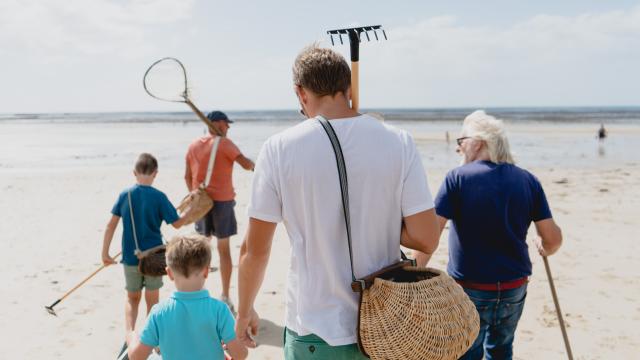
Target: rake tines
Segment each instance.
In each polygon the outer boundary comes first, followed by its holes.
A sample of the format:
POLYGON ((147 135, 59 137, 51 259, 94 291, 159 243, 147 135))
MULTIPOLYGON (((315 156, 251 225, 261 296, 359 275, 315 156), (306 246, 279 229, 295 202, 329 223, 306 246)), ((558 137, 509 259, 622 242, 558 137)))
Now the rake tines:
POLYGON ((335 44, 333 36, 337 34, 341 44, 345 44, 342 39, 342 35, 349 35, 350 40, 352 36, 357 39, 360 43, 362 40, 361 34, 364 33, 367 39, 367 41, 371 41, 369 34, 370 31, 374 33, 376 41, 380 41, 377 31, 381 31, 383 35, 385 40, 387 40, 386 32, 381 25, 375 25, 373 26, 369 26, 348 28, 332 30, 326 31, 330 36, 331 41, 333 46, 335 44))
POLYGON ((340 44, 344 44, 342 37, 342 35, 347 35, 350 43, 351 71, 351 104, 353 109, 357 111, 359 104, 359 89, 358 85, 359 75, 359 68, 358 64, 359 60, 359 45, 362 40, 362 32, 366 37, 367 41, 371 41, 371 38, 368 33, 373 31, 376 41, 380 40, 377 31, 381 31, 384 37, 384 41, 388 39, 385 31, 382 27, 382 25, 375 25, 373 26, 365 26, 331 30, 327 31, 330 36, 332 45, 335 45, 333 36, 337 35, 340 41, 340 44))

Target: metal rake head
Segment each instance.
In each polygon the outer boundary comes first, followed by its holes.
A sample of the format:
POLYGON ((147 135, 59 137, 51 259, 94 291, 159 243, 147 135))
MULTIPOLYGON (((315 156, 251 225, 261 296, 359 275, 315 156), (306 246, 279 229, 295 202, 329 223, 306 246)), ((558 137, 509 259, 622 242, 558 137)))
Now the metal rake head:
POLYGON ((54 309, 53 310, 53 306, 45 306, 45 308, 49 314, 56 316, 57 316, 57 315, 54 309))
POLYGON ((333 36, 337 35, 339 39, 341 44, 344 44, 342 37, 342 35, 348 35, 351 41, 353 36, 359 42, 363 41, 361 35, 363 32, 367 39, 367 41, 372 41, 369 35, 369 31, 372 31, 377 41, 380 40, 377 31, 381 31, 383 35, 385 40, 387 40, 386 31, 382 29, 382 25, 375 25, 373 26, 369 26, 348 28, 331 30, 327 31, 327 34, 329 34, 331 39, 332 45, 336 45, 335 44, 333 36))
POLYGON ((330 36, 332 45, 335 45, 334 36, 336 34, 342 45, 344 43, 342 35, 348 36, 351 49, 351 61, 359 61, 359 44, 363 39, 362 34, 364 34, 368 42, 372 40, 368 32, 373 32, 376 42, 381 39, 378 35, 377 31, 381 31, 385 41, 387 37, 385 30, 382 27, 382 25, 374 25, 372 26, 368 26, 348 28, 338 29, 326 31, 330 36))

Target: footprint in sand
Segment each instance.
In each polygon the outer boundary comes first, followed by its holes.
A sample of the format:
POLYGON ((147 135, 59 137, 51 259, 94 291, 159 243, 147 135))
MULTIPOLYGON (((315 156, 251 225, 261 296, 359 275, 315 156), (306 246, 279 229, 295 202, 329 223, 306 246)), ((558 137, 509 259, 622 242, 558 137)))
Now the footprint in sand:
POLYGON ((521 333, 523 335, 519 338, 524 341, 530 342, 534 340, 534 332, 530 330, 522 330, 521 333))
MULTIPOLYGON (((544 327, 550 328, 553 327, 558 327, 559 323, 557 319, 555 308, 545 304, 543 307, 542 316, 538 319, 544 327)), ((563 314, 563 318, 566 328, 570 328, 571 326, 569 317, 573 317, 568 313, 563 314)))

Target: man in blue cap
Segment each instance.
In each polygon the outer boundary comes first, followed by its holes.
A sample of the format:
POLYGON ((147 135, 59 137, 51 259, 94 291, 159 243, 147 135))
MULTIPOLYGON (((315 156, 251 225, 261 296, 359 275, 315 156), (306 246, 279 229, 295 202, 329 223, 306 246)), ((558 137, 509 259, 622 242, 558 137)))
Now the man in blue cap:
POLYGON ((233 305, 229 297, 229 288, 233 264, 230 252, 229 238, 237 233, 237 224, 234 211, 235 201, 235 194, 232 181, 233 164, 236 162, 246 170, 254 170, 254 165, 253 161, 244 156, 238 148, 226 135, 232 121, 226 114, 220 111, 212 111, 207 116, 218 133, 215 133, 209 128, 209 134, 194 141, 189 147, 186 157, 186 165, 185 180, 189 191, 196 189, 204 182, 211 153, 215 138, 220 137, 216 153, 211 179, 205 190, 214 202, 214 207, 203 218, 196 222, 196 231, 200 234, 209 238, 214 236, 218 239, 217 246, 220 262, 220 271, 222 283, 222 290, 221 299, 233 310, 233 305))

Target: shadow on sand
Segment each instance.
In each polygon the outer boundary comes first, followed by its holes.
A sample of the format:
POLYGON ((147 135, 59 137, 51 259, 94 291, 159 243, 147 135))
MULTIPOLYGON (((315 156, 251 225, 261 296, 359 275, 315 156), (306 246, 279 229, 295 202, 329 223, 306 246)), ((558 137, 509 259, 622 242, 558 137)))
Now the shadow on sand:
POLYGON ((283 347, 283 343, 284 327, 274 323, 267 319, 261 319, 259 327, 258 335, 255 339, 259 346, 264 345, 274 346, 282 348, 283 347))

